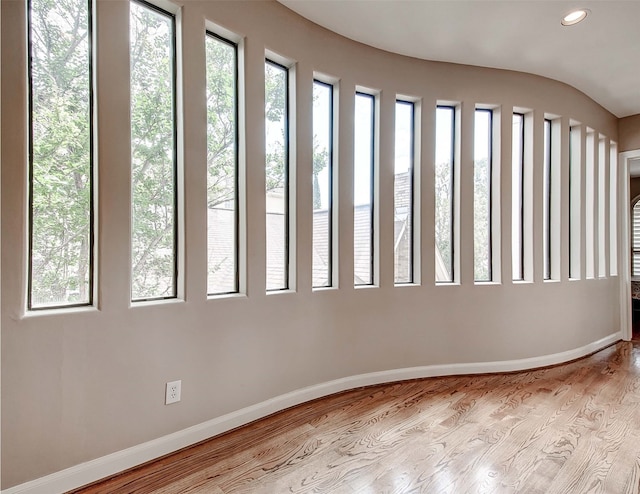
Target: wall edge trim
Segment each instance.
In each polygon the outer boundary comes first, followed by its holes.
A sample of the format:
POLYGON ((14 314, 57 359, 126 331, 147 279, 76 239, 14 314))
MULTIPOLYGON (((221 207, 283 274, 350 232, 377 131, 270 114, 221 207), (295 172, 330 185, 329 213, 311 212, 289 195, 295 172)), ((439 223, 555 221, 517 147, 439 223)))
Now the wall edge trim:
POLYGON ((126 470, 210 438, 282 410, 308 401, 355 388, 404 380, 457 375, 521 371, 569 362, 598 351, 622 339, 623 332, 620 331, 578 348, 548 355, 514 360, 487 362, 431 365, 388 370, 350 376, 295 390, 150 441, 76 465, 43 477, 0 491, 0 494, 61 494, 126 470))

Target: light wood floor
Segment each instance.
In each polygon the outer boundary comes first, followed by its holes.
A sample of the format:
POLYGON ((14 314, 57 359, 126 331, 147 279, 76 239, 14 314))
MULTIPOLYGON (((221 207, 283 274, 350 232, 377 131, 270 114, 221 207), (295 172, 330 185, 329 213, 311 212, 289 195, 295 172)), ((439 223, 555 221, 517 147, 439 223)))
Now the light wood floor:
POLYGON ((640 493, 640 341, 619 343, 579 361, 529 372, 426 379, 371 387, 335 395, 290 409, 75 493, 81 494, 126 494, 327 493, 336 494, 427 493, 590 493, 623 494, 640 493))

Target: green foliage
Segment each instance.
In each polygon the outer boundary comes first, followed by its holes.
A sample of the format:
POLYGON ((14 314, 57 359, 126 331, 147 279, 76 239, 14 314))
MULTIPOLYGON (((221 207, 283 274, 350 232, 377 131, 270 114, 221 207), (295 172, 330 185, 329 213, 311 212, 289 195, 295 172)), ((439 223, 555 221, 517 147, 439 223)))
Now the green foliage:
MULTIPOLYGON (((474 162, 474 276, 476 280, 489 280, 491 261, 489 257, 490 249, 490 171, 489 162, 487 158, 474 162)), ((452 261, 451 257, 452 249, 451 243, 452 237, 452 194, 451 165, 449 161, 435 165, 435 231, 436 247, 445 266, 450 269, 452 261)))
POLYGON ((174 65, 171 19, 141 6, 131 3, 130 29, 132 173, 132 299, 167 297, 175 294, 175 249, 175 181, 174 94, 173 81, 174 65))
POLYGON ((38 307, 89 302, 91 182, 90 90, 88 29, 88 2, 76 0, 32 0, 31 5, 32 157, 31 182, 32 221, 31 276, 31 306, 38 307))
MULTIPOLYGON (((321 189, 318 176, 322 171, 329 168, 330 164, 329 148, 331 140, 332 122, 331 123, 332 108, 331 110, 333 87, 322 83, 314 82, 313 89, 313 125, 314 129, 313 144, 312 171, 313 189, 313 210, 322 210, 321 189)), ((322 186, 327 189, 331 188, 331 183, 326 183, 322 186)), ((327 173, 327 180, 332 179, 327 173)))
POLYGON ((476 160, 474 164, 474 280, 489 281, 491 277, 490 240, 490 184, 491 186, 489 160, 485 158, 480 160, 476 160))
POLYGON ((221 212, 215 216, 219 224, 209 225, 216 230, 208 233, 208 293, 223 293, 236 290, 236 278, 235 253, 237 233, 235 229, 236 174, 237 158, 237 112, 236 47, 231 44, 213 36, 206 36, 207 115, 207 205, 209 209, 227 209, 226 214, 234 215, 234 221, 221 221, 221 212), (235 274, 226 276, 215 277, 219 271, 235 274), (212 236, 225 239, 222 241, 212 241, 212 236))
MULTIPOLYGON (((445 266, 447 267, 449 276, 451 276, 452 261, 451 257, 452 251, 452 247, 451 243, 452 239, 452 201, 453 191, 451 186, 453 186, 451 162, 447 162, 436 164, 435 171, 435 235, 436 247, 445 266)), ((450 277, 448 280, 437 280, 440 281, 450 281, 450 277)))
MULTIPOLYGON (((35 305, 52 305, 89 300, 91 180, 90 153, 90 88, 88 44, 88 9, 85 0, 32 0, 33 157, 32 296, 35 305)), ((171 296, 175 291, 175 190, 173 54, 171 19, 137 4, 131 4, 130 32, 132 176, 132 298, 137 299, 171 296)), ((217 207, 235 199, 236 161, 236 61, 233 46, 212 39, 207 44, 207 74, 208 180, 207 184, 208 208, 217 207)), ((265 90, 267 123, 282 127, 267 152, 267 191, 284 187, 286 147, 284 122, 286 115, 286 72, 268 65, 265 90)))
POLYGON ((235 199, 236 149, 236 135, 237 131, 236 112, 236 58, 234 46, 209 36, 206 41, 207 85, 207 155, 208 171, 207 194, 208 207, 213 208, 235 199))
POLYGON ((320 187, 318 181, 318 174, 329 166, 329 151, 325 148, 320 149, 318 145, 314 145, 313 154, 313 166, 312 170, 313 176, 313 209, 316 210, 322 209, 320 187))
POLYGON ((267 191, 284 188, 287 162, 287 104, 287 70, 266 62, 265 67, 265 100, 266 150, 265 179, 267 191))

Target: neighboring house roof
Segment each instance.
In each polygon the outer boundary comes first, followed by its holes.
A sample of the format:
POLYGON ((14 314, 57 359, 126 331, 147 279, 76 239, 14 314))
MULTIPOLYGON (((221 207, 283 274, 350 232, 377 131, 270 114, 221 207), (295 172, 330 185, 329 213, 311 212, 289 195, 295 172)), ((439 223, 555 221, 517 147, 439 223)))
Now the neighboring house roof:
POLYGON ((286 237, 286 226, 285 222, 286 216, 282 213, 271 213, 266 215, 266 290, 287 288, 287 280, 285 279, 287 272, 287 264, 286 249, 288 241, 286 237))
MULTIPOLYGON (((209 293, 234 292, 236 271, 234 260, 235 241, 234 237, 235 219, 233 210, 220 208, 210 208, 208 212, 208 281, 209 293)), ((285 231, 284 214, 272 213, 266 215, 266 248, 267 264, 266 281, 267 289, 277 289, 285 286, 285 231)), ((354 206, 354 284, 366 284, 371 282, 371 233, 372 224, 371 207, 367 205, 354 206)), ((327 286, 330 274, 329 243, 329 212, 325 209, 313 211, 313 231, 312 274, 313 286, 327 286)), ((394 230, 394 252, 402 249, 406 250, 406 244, 411 240, 410 231, 411 218, 408 199, 395 201, 394 230)), ((396 198, 408 198, 407 190, 410 184, 408 172, 396 175, 395 184, 396 198)), ((436 280, 448 280, 448 271, 439 252, 436 250, 436 280)), ((395 268, 397 272, 406 273, 410 268, 406 263, 410 262, 407 256, 397 255, 395 268)))
POLYGON ((233 210, 212 208, 208 210, 208 293, 222 293, 235 291, 236 287, 235 245, 236 245, 234 234, 235 228, 235 215, 233 210))
POLYGON ((370 205, 362 205, 354 207, 354 284, 369 284, 373 283, 372 274, 372 233, 374 233, 372 229, 372 209, 370 205))
POLYGON ((314 287, 326 286, 330 285, 331 269, 329 255, 329 244, 330 240, 329 231, 330 220, 328 210, 316 210, 313 214, 313 240, 312 279, 314 287))

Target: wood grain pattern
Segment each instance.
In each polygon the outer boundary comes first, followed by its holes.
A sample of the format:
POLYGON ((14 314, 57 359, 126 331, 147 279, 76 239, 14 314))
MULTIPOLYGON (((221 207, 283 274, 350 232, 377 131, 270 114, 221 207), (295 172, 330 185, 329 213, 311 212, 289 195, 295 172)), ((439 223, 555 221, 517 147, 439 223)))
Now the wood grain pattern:
POLYGON ((625 494, 640 493, 640 341, 621 342, 588 357, 566 364, 527 372, 423 379, 358 389, 303 404, 91 486, 72 492, 76 494, 250 494, 261 493, 401 494, 418 493, 580 493, 625 494))

